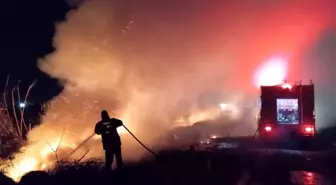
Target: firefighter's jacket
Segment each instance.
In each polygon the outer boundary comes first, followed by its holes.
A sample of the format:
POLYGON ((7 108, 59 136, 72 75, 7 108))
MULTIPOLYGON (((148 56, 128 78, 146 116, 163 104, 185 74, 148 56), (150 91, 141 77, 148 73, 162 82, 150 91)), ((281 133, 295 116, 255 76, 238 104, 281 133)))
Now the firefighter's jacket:
POLYGON ((119 135, 117 131, 117 128, 123 125, 123 123, 121 120, 113 118, 112 118, 108 120, 102 120, 97 123, 95 127, 95 133, 102 136, 102 142, 104 151, 105 150, 112 150, 117 147, 117 148, 121 146, 121 140, 119 135))

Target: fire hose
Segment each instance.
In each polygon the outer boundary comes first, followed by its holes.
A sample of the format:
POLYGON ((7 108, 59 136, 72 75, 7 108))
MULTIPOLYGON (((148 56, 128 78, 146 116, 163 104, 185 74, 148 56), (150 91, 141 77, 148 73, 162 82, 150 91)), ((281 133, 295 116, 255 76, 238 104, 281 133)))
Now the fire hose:
POLYGON ((137 138, 124 124, 123 126, 133 138, 137 141, 138 141, 139 144, 143 146, 146 150, 155 156, 158 155, 150 149, 137 138))
MULTIPOLYGON (((155 156, 158 155, 155 152, 150 149, 137 138, 125 125, 122 125, 129 134, 143 147, 149 152, 155 156)), ((78 145, 66 158, 66 159, 70 157, 72 155, 86 143, 96 134, 94 133, 93 133, 78 145)))

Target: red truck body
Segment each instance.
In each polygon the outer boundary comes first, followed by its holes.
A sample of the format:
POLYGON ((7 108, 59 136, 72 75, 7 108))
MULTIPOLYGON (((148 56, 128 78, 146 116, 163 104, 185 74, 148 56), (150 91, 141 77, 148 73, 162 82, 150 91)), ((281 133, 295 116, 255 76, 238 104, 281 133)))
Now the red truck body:
POLYGON ((260 98, 261 102, 261 107, 258 122, 258 131, 259 137, 268 139, 273 138, 283 139, 294 135, 297 136, 314 136, 316 131, 315 122, 315 109, 314 86, 312 82, 307 85, 302 85, 301 82, 294 84, 285 83, 272 86, 261 86, 261 94, 260 98))

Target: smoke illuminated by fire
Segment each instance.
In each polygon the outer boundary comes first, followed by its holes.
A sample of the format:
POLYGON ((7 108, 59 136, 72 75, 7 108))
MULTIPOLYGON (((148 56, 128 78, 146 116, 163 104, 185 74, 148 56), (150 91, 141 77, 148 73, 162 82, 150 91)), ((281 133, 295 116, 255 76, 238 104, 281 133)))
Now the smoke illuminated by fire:
MULTIPOLYGON (((56 161, 55 148, 60 143, 56 158, 63 159, 87 137, 91 135, 102 109, 107 109, 111 116, 122 119, 125 125, 146 144, 150 146, 160 145, 167 142, 161 137, 175 127, 189 125, 195 122, 216 118, 226 111, 231 112, 232 119, 240 119, 247 95, 257 99, 256 90, 253 85, 267 84, 283 80, 287 73, 287 67, 296 66, 296 63, 285 64, 278 60, 266 61, 267 57, 279 52, 285 53, 291 62, 301 52, 303 45, 316 37, 323 27, 324 13, 312 13, 310 7, 317 11, 323 10, 324 4, 320 6, 308 2, 304 5, 287 1, 256 5, 249 0, 244 4, 232 0, 223 6, 223 1, 202 1, 180 0, 178 5, 175 1, 155 1, 151 3, 129 0, 103 1, 99 0, 77 0, 70 2, 82 3, 79 8, 68 13, 66 22, 57 25, 57 32, 54 38, 54 45, 56 51, 40 60, 38 65, 42 71, 59 80, 65 87, 63 94, 48 104, 41 126, 34 128, 28 135, 29 144, 23 150, 25 154, 17 156, 13 162, 14 167, 8 170, 9 177, 18 178, 27 171, 46 168, 56 161), (228 110, 219 104, 232 105, 233 109, 228 110), (283 9, 289 10, 283 17, 283 9), (272 34, 266 34, 270 27, 272 34), (308 30, 303 35, 301 30, 308 30)), ((147 153, 121 128, 123 143, 123 151, 126 160, 136 160, 141 158, 147 153)), ((103 154, 99 137, 95 137, 70 157, 77 160, 88 151, 83 160, 93 157, 99 157, 103 154)))
POLYGON ((281 58, 276 57, 270 59, 264 63, 260 67, 256 72, 255 75, 255 82, 256 86, 260 87, 260 85, 266 85, 264 86, 274 85, 282 84, 287 76, 287 68, 288 62, 281 58))

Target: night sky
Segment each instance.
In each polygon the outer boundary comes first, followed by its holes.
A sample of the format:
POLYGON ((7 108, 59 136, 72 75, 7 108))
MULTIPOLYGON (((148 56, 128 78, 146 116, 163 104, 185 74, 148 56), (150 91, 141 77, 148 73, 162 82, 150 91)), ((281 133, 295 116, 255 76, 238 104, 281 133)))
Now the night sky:
POLYGON ((50 0, 46 1, 42 0, 13 0, 2 2, 0 14, 2 24, 1 29, 1 53, 0 51, 1 61, 0 76, 1 90, 3 90, 8 75, 10 75, 10 86, 8 89, 13 86, 20 80, 22 81, 21 85, 22 93, 23 94, 25 90, 36 78, 38 82, 31 92, 30 101, 38 104, 45 101, 58 94, 61 89, 56 80, 54 80, 47 75, 41 72, 37 67, 36 63, 38 58, 43 56, 53 51, 52 42, 55 26, 55 22, 63 20, 66 13, 69 9, 68 5, 64 2, 59 0, 50 0))
POLYGON ((30 106, 26 113, 27 117, 34 118, 40 111, 40 104, 49 100, 60 93, 62 89, 58 84, 57 80, 53 79, 39 70, 36 64, 37 59, 53 51, 52 42, 55 29, 55 23, 64 20, 66 13, 69 9, 68 5, 63 1, 59 0, 13 0, 2 2, 0 14, 2 24, 0 33, 1 47, 0 56, 1 60, 0 75, 0 88, 2 93, 6 83, 7 76, 10 75, 10 79, 7 91, 9 91, 20 81, 20 87, 21 97, 24 97, 26 90, 33 81, 37 79, 39 81, 31 91, 29 98, 30 106))

